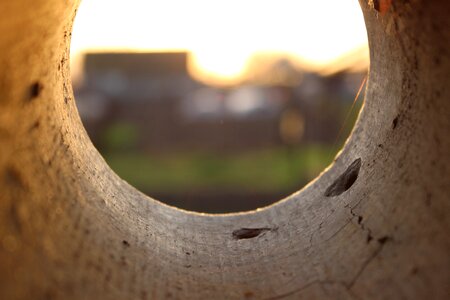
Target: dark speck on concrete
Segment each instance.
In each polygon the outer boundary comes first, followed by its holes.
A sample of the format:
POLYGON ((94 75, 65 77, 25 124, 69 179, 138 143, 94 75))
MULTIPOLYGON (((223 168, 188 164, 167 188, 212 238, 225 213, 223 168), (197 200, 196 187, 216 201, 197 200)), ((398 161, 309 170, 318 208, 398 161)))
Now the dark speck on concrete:
POLYGON ((325 192, 325 197, 334 197, 340 195, 349 189, 354 184, 358 177, 361 166, 361 158, 358 158, 348 167, 346 171, 337 178, 334 183, 329 186, 325 192))
POLYGON ((238 239, 236 240, 243 239, 249 239, 254 238, 258 236, 264 232, 270 231, 273 229, 265 227, 263 228, 243 228, 233 231, 232 235, 234 239, 238 239))
POLYGON ((27 100, 31 101, 39 97, 43 89, 43 87, 41 83, 39 82, 34 82, 29 88, 27 100))
POLYGON ((392 125, 392 129, 396 129, 396 128, 398 124, 399 118, 399 116, 398 116, 393 120, 392 125))

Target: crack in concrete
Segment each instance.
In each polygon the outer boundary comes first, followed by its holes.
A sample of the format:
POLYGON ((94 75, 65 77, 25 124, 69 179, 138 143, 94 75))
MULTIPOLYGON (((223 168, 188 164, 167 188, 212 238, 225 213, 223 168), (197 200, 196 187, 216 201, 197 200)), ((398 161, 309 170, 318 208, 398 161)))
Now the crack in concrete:
MULTIPOLYGON (((390 236, 385 235, 377 239, 379 245, 377 249, 370 255, 362 265, 353 278, 348 282, 341 281, 335 280, 315 280, 308 283, 299 288, 289 292, 276 296, 266 299, 271 300, 282 299, 293 295, 299 293, 308 288, 316 284, 339 284, 345 287, 350 294, 353 298, 359 298, 350 291, 354 285, 370 264, 381 252, 384 248, 385 244, 392 239, 390 236)), ((332 239, 350 223, 352 219, 356 218, 358 227, 363 231, 367 232, 367 244, 374 239, 371 229, 364 225, 363 221, 364 219, 363 215, 360 215, 354 212, 354 209, 358 206, 361 201, 360 200, 357 204, 352 207, 347 205, 344 207, 349 208, 349 210, 352 217, 342 226, 328 238, 324 240, 327 241, 332 239)), ((323 223, 322 221, 319 225, 318 229, 313 232, 310 237, 310 246, 312 246, 312 240, 316 232, 322 228, 323 223)))
POLYGON ((350 291, 359 278, 364 272, 373 260, 380 254, 384 247, 387 241, 391 240, 390 236, 385 236, 378 239, 379 246, 367 259, 362 265, 353 278, 348 282, 337 280, 315 280, 308 283, 299 288, 286 293, 265 299, 266 300, 274 300, 281 299, 300 293, 310 287, 317 284, 321 285, 330 284, 338 284, 344 287, 349 294, 354 298, 359 298, 350 291))
POLYGON ((367 232, 367 241, 365 242, 369 243, 372 239, 373 241, 373 237, 371 229, 365 226, 363 222, 363 216, 355 213, 354 210, 355 207, 351 208, 350 209, 350 213, 352 216, 352 218, 356 218, 357 220, 357 224, 361 230, 367 232))
POLYGON ((282 299, 299 293, 307 289, 308 288, 317 284, 321 285, 330 284, 339 284, 345 287, 346 287, 344 283, 339 281, 327 280, 315 280, 306 284, 299 288, 286 293, 275 296, 273 297, 263 299, 266 300, 273 300, 282 299))
POLYGON ((350 290, 354 285, 358 279, 363 273, 370 263, 380 254, 384 247, 385 243, 381 243, 381 241, 379 246, 372 254, 363 264, 359 270, 350 282, 345 285, 348 290, 350 290))
POLYGON ((329 237, 324 240, 324 241, 328 241, 335 237, 337 235, 346 227, 351 223, 351 220, 348 220, 347 222, 336 231, 329 237))

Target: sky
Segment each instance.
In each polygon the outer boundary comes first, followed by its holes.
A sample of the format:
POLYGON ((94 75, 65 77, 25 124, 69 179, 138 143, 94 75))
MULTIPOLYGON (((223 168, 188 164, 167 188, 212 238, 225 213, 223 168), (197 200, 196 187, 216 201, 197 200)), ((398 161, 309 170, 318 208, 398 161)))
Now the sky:
POLYGON ((82 53, 96 51, 131 51, 135 52, 162 51, 188 51, 192 54, 189 67, 194 76, 200 79, 222 82, 233 81, 243 75, 250 58, 256 53, 277 53, 291 57, 304 67, 313 70, 326 68, 341 57, 367 47, 367 36, 361 10, 357 0, 230 0, 223 1, 207 0, 83 0, 77 15, 73 31, 71 51, 72 57, 72 67, 75 73, 80 68, 82 53))

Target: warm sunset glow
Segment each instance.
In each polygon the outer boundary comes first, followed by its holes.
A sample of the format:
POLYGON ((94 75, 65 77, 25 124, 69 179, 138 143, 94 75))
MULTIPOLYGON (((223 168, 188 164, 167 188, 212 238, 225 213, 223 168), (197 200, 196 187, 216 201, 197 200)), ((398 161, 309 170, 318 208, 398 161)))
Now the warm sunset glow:
POLYGON ((357 0, 279 0, 275 1, 259 0, 236 0, 218 1, 196 0, 166 0, 162 1, 142 0, 83 0, 79 10, 75 24, 72 41, 73 70, 76 71, 77 58, 82 52, 107 50, 154 51, 169 51, 184 50, 192 53, 190 69, 194 76, 201 80, 213 82, 229 82, 235 80, 244 74, 246 65, 250 57, 257 52, 283 53, 295 58, 307 68, 314 69, 324 69, 341 56, 367 45, 366 33, 361 11, 357 0))

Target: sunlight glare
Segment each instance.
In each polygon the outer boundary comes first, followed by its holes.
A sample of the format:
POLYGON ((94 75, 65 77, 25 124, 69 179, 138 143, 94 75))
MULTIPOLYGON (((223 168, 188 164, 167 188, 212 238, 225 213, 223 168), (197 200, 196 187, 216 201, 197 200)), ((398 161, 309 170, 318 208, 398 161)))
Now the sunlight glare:
POLYGON ((84 0, 80 6, 74 27, 71 50, 73 65, 76 69, 76 60, 83 53, 91 51, 110 50, 120 51, 126 49, 130 51, 188 51, 192 53, 190 70, 197 79, 232 81, 244 75, 246 65, 251 56, 260 51, 288 54, 295 57, 311 70, 324 68, 343 55, 357 48, 367 47, 367 38, 361 10, 357 0, 318 0, 314 1, 300 0, 280 0, 276 1, 260 0, 238 0, 218 1, 196 0, 170 0, 160 1, 138 0, 84 0))

